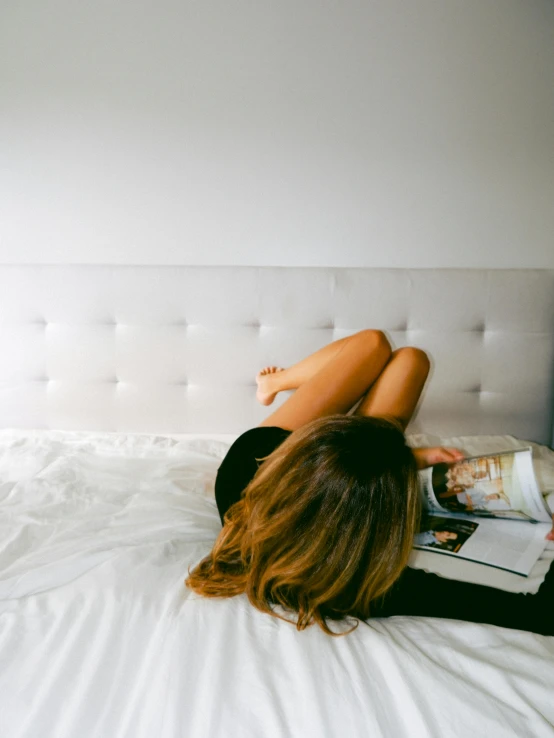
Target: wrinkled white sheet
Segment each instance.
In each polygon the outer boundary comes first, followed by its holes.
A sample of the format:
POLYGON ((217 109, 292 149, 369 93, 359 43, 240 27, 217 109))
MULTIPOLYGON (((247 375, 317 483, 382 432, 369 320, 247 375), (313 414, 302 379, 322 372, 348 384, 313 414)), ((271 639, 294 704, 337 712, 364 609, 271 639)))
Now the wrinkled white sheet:
MULTIPOLYGON (((351 635, 332 639, 314 627, 300 634, 293 626, 255 611, 242 596, 224 601, 199 599, 183 586, 186 570, 208 551, 220 527, 213 497, 213 482, 218 464, 228 445, 224 441, 101 434, 0 432, 0 736, 14 738, 196 738, 372 737, 405 738, 460 736, 554 736, 554 639, 487 626, 429 619, 397 618, 363 624, 351 635)), ((538 448, 539 474, 544 491, 554 491, 554 453, 538 448)), ((456 439, 469 452, 504 448, 515 439, 456 439)), ((546 551, 542 566, 546 566, 553 551, 546 551)), ((416 444, 437 441, 416 437, 416 444)))

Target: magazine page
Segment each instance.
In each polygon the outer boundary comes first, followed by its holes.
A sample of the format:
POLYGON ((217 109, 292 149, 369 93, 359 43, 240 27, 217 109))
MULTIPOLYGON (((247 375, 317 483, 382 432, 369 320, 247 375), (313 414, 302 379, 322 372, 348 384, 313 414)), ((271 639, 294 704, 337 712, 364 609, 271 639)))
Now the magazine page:
POLYGON ((431 467, 424 469, 419 472, 419 476, 420 490, 423 508, 425 510, 431 512, 447 512, 446 508, 441 507, 436 498, 433 488, 432 480, 433 474, 433 469, 443 466, 448 470, 448 465, 437 465, 437 467, 431 467))
POLYGON ((467 458, 453 465, 439 464, 420 473, 421 484, 425 507, 431 511, 499 518, 546 522, 552 519, 546 508, 534 473, 531 448, 527 448, 522 450, 467 458))
POLYGON ((547 544, 545 537, 551 528, 550 524, 521 525, 521 522, 508 520, 501 524, 493 520, 469 517, 437 515, 429 515, 422 520, 420 531, 415 538, 414 547, 474 561, 505 570, 527 577, 547 544))

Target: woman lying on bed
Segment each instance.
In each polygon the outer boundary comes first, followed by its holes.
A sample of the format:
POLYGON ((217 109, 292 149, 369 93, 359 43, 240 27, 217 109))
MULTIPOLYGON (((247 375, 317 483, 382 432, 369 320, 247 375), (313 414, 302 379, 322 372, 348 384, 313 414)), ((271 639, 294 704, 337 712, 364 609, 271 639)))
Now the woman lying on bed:
POLYGON ((554 635, 554 565, 536 595, 521 594, 450 580, 407 567, 419 518, 417 470, 440 462, 458 461, 464 454, 448 447, 409 449, 403 434, 417 404, 430 368, 426 354, 412 347, 392 352, 385 335, 369 329, 331 344, 288 369, 267 368, 258 374, 258 400, 268 406, 279 391, 296 389, 295 393, 257 428, 245 432, 231 447, 218 472, 215 499, 224 525, 210 554, 189 574, 187 585, 204 596, 228 597, 244 593, 258 610, 280 617, 274 606, 283 607, 300 631, 315 622, 331 635, 330 620, 405 615, 452 618, 554 635), (346 415, 358 403, 354 413, 346 415))

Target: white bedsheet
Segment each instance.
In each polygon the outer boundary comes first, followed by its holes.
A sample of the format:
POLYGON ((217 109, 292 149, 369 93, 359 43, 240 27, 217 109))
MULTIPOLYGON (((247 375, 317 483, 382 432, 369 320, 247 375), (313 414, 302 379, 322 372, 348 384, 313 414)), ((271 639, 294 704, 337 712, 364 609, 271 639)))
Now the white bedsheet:
MULTIPOLYGON (((426 736, 554 736, 554 639, 499 628, 431 619, 397 618, 364 624, 347 637, 330 638, 315 627, 299 634, 293 626, 257 612, 242 597, 221 601, 198 598, 183 587, 186 570, 208 551, 220 527, 213 497, 213 482, 217 465, 228 444, 220 440, 50 432, 24 433, 0 432, 0 737, 23 738, 283 738, 291 736, 416 738, 426 736)), ((554 491, 554 453, 538 448, 538 471, 544 491, 554 491)), ((469 452, 502 448, 517 441, 507 438, 456 439, 469 452)), ((543 574, 553 550, 548 550, 542 563, 543 574)), ((413 442, 436 441, 419 437, 413 442)))

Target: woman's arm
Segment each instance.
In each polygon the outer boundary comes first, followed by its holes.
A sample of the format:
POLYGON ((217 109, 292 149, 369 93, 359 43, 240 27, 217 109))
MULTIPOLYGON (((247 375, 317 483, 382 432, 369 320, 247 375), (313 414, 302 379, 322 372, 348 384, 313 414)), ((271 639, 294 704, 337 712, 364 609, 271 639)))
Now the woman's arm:
POLYGON ((408 567, 399 580, 376 607, 373 613, 373 617, 388 617, 402 615, 453 619, 494 625, 546 635, 554 635, 554 564, 552 564, 544 580, 536 594, 513 593, 485 586, 452 580, 408 567))

